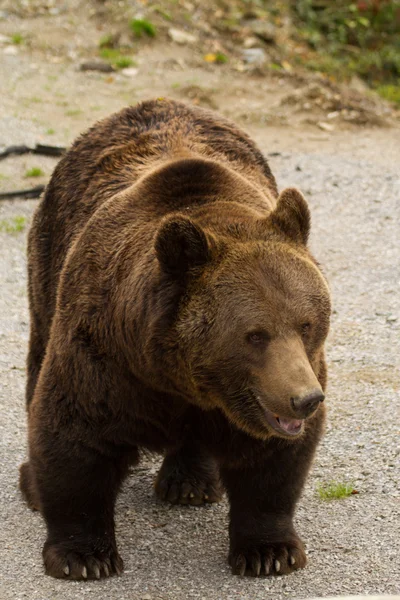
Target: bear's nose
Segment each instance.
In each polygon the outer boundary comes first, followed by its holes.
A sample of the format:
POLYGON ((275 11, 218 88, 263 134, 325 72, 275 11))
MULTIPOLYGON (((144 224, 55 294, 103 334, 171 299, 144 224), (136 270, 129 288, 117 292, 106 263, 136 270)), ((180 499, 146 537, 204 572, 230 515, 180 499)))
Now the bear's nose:
POLYGON ((315 411, 320 403, 324 401, 325 397, 321 390, 316 390, 306 395, 301 397, 293 397, 290 399, 292 408, 297 415, 303 418, 307 417, 315 411))

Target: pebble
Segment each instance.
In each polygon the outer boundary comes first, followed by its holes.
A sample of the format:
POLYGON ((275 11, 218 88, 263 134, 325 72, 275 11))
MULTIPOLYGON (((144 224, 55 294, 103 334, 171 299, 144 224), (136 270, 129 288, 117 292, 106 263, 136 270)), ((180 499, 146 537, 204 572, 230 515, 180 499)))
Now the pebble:
POLYGON ((266 52, 261 48, 246 48, 248 49, 243 49, 241 54, 243 59, 245 63, 257 66, 261 66, 268 60, 268 56, 266 52))
POLYGON ((181 45, 188 44, 195 44, 198 40, 197 36, 194 35, 185 31, 174 28, 170 28, 168 31, 169 36, 171 40, 181 45))

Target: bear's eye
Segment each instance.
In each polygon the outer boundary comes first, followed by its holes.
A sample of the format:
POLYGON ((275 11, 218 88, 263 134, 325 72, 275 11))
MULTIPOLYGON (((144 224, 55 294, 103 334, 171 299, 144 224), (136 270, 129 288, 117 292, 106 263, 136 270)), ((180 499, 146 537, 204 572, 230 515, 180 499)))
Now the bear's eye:
POLYGON ((311 328, 311 324, 307 322, 301 325, 301 333, 302 337, 306 337, 309 333, 311 328))
POLYGON ((253 331, 255 332, 250 332, 247 336, 247 338, 248 342, 254 346, 261 347, 266 345, 266 344, 269 340, 269 336, 267 332, 265 331, 253 331))

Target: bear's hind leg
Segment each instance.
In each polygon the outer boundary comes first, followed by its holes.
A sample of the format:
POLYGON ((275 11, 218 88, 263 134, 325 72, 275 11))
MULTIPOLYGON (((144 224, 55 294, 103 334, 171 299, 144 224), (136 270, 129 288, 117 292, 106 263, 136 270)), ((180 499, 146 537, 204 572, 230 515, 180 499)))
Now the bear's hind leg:
POLYGON ((29 345, 29 349, 27 361, 27 374, 26 397, 26 403, 28 410, 32 399, 43 360, 44 358, 46 347, 38 328, 33 315, 31 315, 31 321, 29 345))
POLYGON ((217 463, 204 449, 187 445, 183 445, 179 450, 166 455, 155 482, 155 492, 160 499, 169 501, 173 504, 181 504, 200 505, 220 501, 223 494, 223 488, 220 481, 217 463))
POLYGON ((20 466, 19 473, 20 471, 19 485, 22 495, 28 506, 32 510, 40 510, 40 505, 38 496, 31 467, 29 461, 20 466))

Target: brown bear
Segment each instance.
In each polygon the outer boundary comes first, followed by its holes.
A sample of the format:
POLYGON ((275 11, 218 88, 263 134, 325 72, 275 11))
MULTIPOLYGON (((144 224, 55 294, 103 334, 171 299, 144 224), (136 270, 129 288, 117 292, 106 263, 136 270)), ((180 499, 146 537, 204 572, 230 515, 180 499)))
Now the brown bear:
POLYGON ((29 461, 21 467, 20 487, 29 505, 41 511, 49 531, 42 553, 47 574, 64 579, 93 579, 121 573, 123 566, 114 535, 114 508, 116 496, 130 466, 138 462, 141 448, 166 454, 154 487, 158 496, 173 503, 198 504, 218 501, 225 489, 230 502, 230 564, 234 574, 258 576, 289 573, 306 565, 304 547, 293 526, 293 513, 323 429, 326 376, 324 344, 329 328, 330 298, 326 281, 307 246, 311 218, 305 199, 296 189, 286 189, 279 195, 268 164, 252 140, 232 123, 207 111, 170 100, 159 99, 128 108, 100 122, 79 138, 58 164, 35 215, 29 238, 29 293, 31 320, 27 391, 29 426, 29 461))

